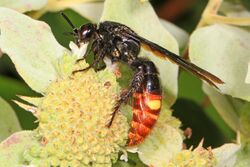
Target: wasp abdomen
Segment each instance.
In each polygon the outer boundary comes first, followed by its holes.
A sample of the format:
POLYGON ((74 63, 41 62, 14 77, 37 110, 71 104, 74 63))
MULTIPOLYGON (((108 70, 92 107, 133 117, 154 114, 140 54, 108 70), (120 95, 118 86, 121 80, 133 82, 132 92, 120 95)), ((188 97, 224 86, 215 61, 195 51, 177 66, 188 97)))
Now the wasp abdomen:
POLYGON ((158 118, 161 108, 162 98, 161 91, 156 69, 153 63, 151 62, 148 64, 144 64, 145 66, 145 73, 144 80, 142 88, 133 94, 133 119, 131 123, 131 127, 129 135, 129 141, 128 145, 133 146, 141 143, 150 132, 155 124, 158 118))

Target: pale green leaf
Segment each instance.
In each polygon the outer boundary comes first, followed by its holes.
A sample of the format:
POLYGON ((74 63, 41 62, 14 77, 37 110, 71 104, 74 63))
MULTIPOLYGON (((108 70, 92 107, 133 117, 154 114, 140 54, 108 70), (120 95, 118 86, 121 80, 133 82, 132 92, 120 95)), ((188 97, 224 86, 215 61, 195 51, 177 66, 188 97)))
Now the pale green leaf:
POLYGON ((69 76, 70 76, 73 70, 73 67, 77 59, 77 56, 73 54, 74 55, 64 54, 58 61, 57 66, 56 64, 56 68, 62 78, 69 76))
POLYGON ((138 153, 140 158, 144 163, 148 165, 152 165, 156 167, 166 167, 170 159, 171 160, 182 148, 182 137, 179 131, 176 129, 166 124, 157 124, 154 128, 152 132, 145 140, 143 144, 139 146, 138 151, 138 153))
POLYGON ((128 147, 128 151, 133 152, 137 152, 142 162, 148 165, 151 165, 159 167, 164 167, 169 161, 171 159, 182 149, 182 140, 183 140, 180 129, 179 128, 181 123, 178 119, 172 116, 171 117, 172 111, 170 110, 165 109, 163 110, 162 110, 160 115, 155 126, 153 127, 152 131, 139 146, 133 147, 132 148, 128 147))
POLYGON ((20 167, 24 162, 23 154, 25 150, 29 147, 31 147, 34 143, 36 144, 37 143, 33 136, 33 132, 31 131, 23 131, 15 133, 1 143, 0 144, 0 161, 1 167, 20 167))
POLYGON ((174 36, 178 43, 180 48, 184 48, 187 44, 189 37, 188 33, 184 30, 180 28, 172 23, 162 19, 160 19, 161 22, 164 27, 168 31, 174 36))
POLYGON ((35 106, 38 106, 40 103, 42 99, 41 97, 33 97, 23 96, 19 95, 18 97, 23 100, 35 106))
POLYGON ((216 90, 204 84, 203 87, 203 89, 208 96, 210 100, 216 109, 217 111, 229 126, 235 131, 237 131, 241 129, 240 120, 240 118, 238 114, 237 115, 237 110, 239 110, 239 108, 234 106, 233 100, 235 100, 231 97, 224 95, 221 94, 216 90))
POLYGON ((217 165, 216 163, 216 167, 233 167, 235 165, 237 157, 237 153, 240 149, 240 145, 231 143, 229 144, 225 144, 222 146, 212 150, 213 153, 216 159, 217 165))
MULTIPOLYGON (((178 54, 178 46, 177 42, 169 32, 165 30, 158 18, 149 2, 142 2, 138 0, 106 0, 104 4, 104 9, 103 14, 100 21, 104 21, 108 20, 118 22, 126 25, 129 27, 141 36, 169 50, 178 54)), ((166 60, 163 60, 157 57, 150 52, 146 51, 142 51, 140 55, 142 57, 147 57, 154 62, 157 66, 160 74, 161 82, 164 89, 164 99, 170 107, 176 99, 177 93, 177 86, 178 66, 166 60)))
MULTIPOLYGON (((75 8, 78 10, 80 10, 81 7, 77 7, 78 5, 81 6, 86 3, 90 4, 93 3, 103 2, 103 0, 62 0, 64 1, 56 0, 48 0, 48 3, 40 10, 29 13, 29 15, 33 17, 34 18, 38 18, 42 16, 44 14, 48 12, 56 12, 64 10, 70 8, 75 8)), ((91 5, 86 5, 88 6, 83 6, 83 10, 87 10, 86 11, 82 11, 80 12, 86 14, 87 18, 89 18, 88 16, 90 16, 90 18, 94 18, 96 17, 92 17, 92 13, 93 15, 97 15, 94 12, 96 11, 91 11, 91 9, 95 9, 96 8, 91 5)))
POLYGON ((248 62, 248 67, 247 74, 245 79, 245 83, 250 84, 250 62, 248 62))
POLYGON ((58 62, 57 61, 67 50, 60 45, 59 44, 54 37, 49 26, 43 22, 34 20, 28 17, 13 10, 5 8, 0 8, 0 24, 1 30, 0 43, 0 47, 3 52, 8 54, 15 65, 18 72, 32 89, 38 92, 44 92, 51 81, 55 80, 58 75, 57 71, 55 67, 58 62))
POLYGON ((85 3, 94 3, 103 2, 103 0, 65 0, 61 1, 55 0, 48 0, 48 2, 45 8, 44 8, 40 11, 37 12, 54 12, 63 10, 71 7, 71 6, 84 4, 85 3))
POLYGON ((12 9, 22 13, 31 11, 36 10, 38 10, 45 6, 47 4, 47 0, 17 0, 19 1, 13 0, 0 0, 0 6, 3 7, 11 8, 12 9))
POLYGON ((4 139, 6 138, 15 132, 21 130, 21 127, 14 111, 8 103, 6 102, 0 97, 0 142, 4 139))
POLYGON ((37 107, 32 106, 27 104, 22 103, 18 101, 14 100, 13 102, 17 104, 20 108, 22 108, 27 111, 32 113, 35 117, 37 117, 36 113, 37 115, 37 107))
POLYGON ((240 114, 240 121, 243 134, 242 132, 241 142, 243 143, 248 142, 250 142, 250 130, 249 132, 250 126, 250 103, 249 102, 245 103, 243 107, 242 106, 239 112, 240 114))
POLYGON ((238 152, 237 159, 236 163, 234 167, 248 167, 250 163, 250 157, 249 159, 250 155, 250 145, 249 143, 245 145, 242 144, 242 147, 240 151, 238 152))
POLYGON ((1 50, 1 47, 0 49, 0 59, 3 55, 3 54, 1 50))
POLYGON ((247 9, 246 7, 239 3, 236 4, 231 2, 225 1, 222 4, 221 9, 220 7, 220 12, 221 12, 225 15, 229 17, 250 17, 250 13, 247 9))
POLYGON ((70 8, 77 12, 78 13, 82 16, 92 21, 93 22, 97 23, 100 20, 103 9, 103 2, 87 2, 85 3, 79 4, 70 6, 70 8))
POLYGON ((221 79, 226 83, 218 85, 222 93, 230 95, 239 98, 250 101, 250 85, 245 83, 245 78, 247 74, 248 63, 250 60, 250 33, 246 31, 236 27, 224 25, 216 25, 218 24, 198 29, 192 35, 190 40, 190 44, 189 53, 191 61, 199 66, 215 75, 221 79))

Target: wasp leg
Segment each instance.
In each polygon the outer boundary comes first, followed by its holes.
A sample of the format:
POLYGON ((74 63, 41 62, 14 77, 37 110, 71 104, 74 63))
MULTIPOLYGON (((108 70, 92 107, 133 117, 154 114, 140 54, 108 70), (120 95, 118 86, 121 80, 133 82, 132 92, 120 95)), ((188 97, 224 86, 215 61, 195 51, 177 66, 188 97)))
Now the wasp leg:
POLYGON ((107 48, 104 48, 96 54, 99 56, 94 60, 94 62, 87 67, 83 69, 73 71, 72 73, 73 75, 79 72, 82 72, 87 70, 93 67, 97 67, 95 66, 102 60, 103 60, 107 52, 107 48))
POLYGON ((138 68, 137 72, 134 75, 132 82, 131 82, 129 90, 125 91, 126 92, 121 93, 120 97, 116 103, 113 109, 113 113, 110 115, 112 115, 110 120, 107 125, 108 129, 111 126, 113 121, 116 114, 119 110, 122 104, 124 103, 126 104, 131 96, 132 96, 134 92, 138 91, 141 87, 144 79, 144 70, 142 68, 138 68))
POLYGON ((82 58, 76 60, 76 64, 77 64, 82 61, 86 59, 87 55, 90 54, 90 53, 92 49, 92 45, 91 48, 85 52, 85 53, 82 58))
POLYGON ((97 45, 98 47, 98 40, 94 40, 91 45, 91 46, 85 53, 82 58, 81 58, 77 60, 76 59, 76 64, 86 59, 87 55, 89 55, 91 51, 95 50, 96 48, 97 45))
MULTIPOLYGON (((78 59, 77 59, 75 64, 77 64, 82 61, 85 60, 86 56, 85 58, 85 54, 82 58, 78 59)), ((89 51, 88 54, 90 53, 89 51)))
POLYGON ((82 58, 76 60, 76 64, 77 64, 82 61, 86 59, 87 55, 89 55, 91 51, 93 48, 92 49, 93 45, 91 45, 91 48, 86 51, 82 58))
POLYGON ((106 68, 106 65, 102 65, 102 66, 97 68, 96 71, 100 71, 106 68))

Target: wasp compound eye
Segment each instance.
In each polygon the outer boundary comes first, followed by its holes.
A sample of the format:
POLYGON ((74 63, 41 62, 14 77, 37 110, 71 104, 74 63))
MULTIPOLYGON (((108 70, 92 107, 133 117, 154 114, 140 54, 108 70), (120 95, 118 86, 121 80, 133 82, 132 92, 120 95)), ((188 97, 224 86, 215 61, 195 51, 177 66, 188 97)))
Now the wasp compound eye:
POLYGON ((82 43, 85 43, 89 41, 93 35, 96 30, 96 26, 93 24, 89 23, 89 24, 84 25, 79 28, 78 31, 78 39, 79 37, 78 41, 82 43))

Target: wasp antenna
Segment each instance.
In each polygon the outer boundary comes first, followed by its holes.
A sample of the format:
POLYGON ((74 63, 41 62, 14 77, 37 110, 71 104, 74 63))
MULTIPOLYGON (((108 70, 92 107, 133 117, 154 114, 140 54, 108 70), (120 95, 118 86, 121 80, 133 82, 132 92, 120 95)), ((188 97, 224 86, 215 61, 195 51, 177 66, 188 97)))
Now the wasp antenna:
POLYGON ((76 28, 67 16, 62 12, 61 13, 61 14, 68 23, 73 29, 73 30, 76 29, 76 28))
POLYGON ((73 36, 77 35, 73 32, 63 32, 64 35, 70 36, 74 35, 73 36))

